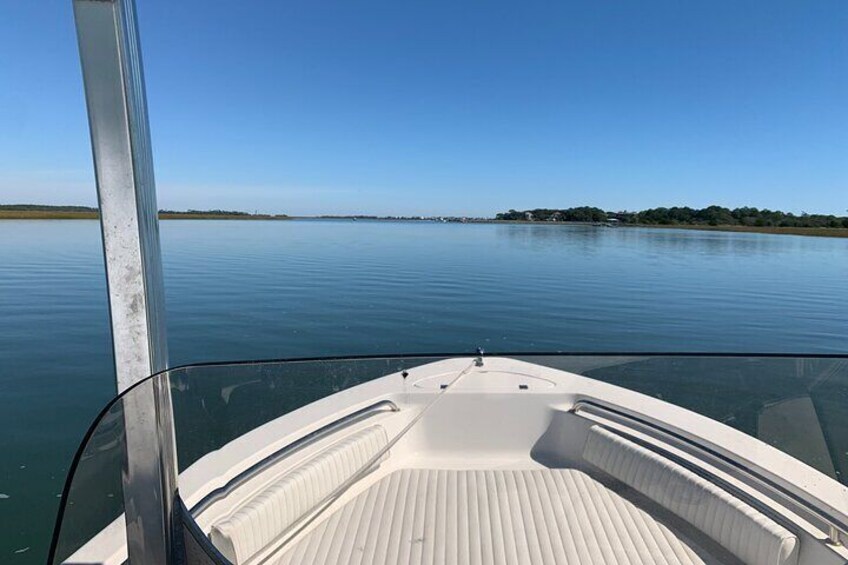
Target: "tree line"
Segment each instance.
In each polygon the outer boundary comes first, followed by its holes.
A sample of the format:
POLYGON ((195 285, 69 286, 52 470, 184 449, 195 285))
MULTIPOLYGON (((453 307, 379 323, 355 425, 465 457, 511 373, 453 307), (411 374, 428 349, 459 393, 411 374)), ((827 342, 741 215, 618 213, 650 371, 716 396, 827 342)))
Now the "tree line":
POLYGON ((159 214, 182 215, 188 215, 186 216, 198 215, 209 216, 207 215, 222 216, 248 216, 253 215, 246 212, 216 209, 212 210, 202 210, 190 209, 185 211, 181 211, 164 209, 160 209, 159 214))
POLYGON ((25 204, 0 204, 0 211, 27 211, 50 212, 98 212, 98 209, 94 207, 82 206, 76 206, 72 205, 68 206, 63 205, 59 206, 53 205, 25 204))
MULTIPOLYGON (((99 213, 99 209, 95 207, 71 205, 52 205, 30 204, 0 204, 0 211, 23 212, 43 212, 66 213, 99 213)), ((191 209, 184 211, 164 209, 160 209, 158 213, 163 215, 184 216, 229 216, 240 217, 269 216, 264 214, 252 214, 247 212, 217 209, 207 210, 201 210, 191 209)))
POLYGON ((498 213, 495 219, 499 220, 522 221, 553 221, 576 222, 603 222, 608 220, 610 216, 607 212, 599 208, 586 206, 564 209, 536 209, 520 211, 512 209, 504 213, 498 213))
POLYGON ((496 215, 496 220, 527 221, 550 221, 599 223, 614 220, 624 224, 643 225, 698 225, 723 226, 788 227, 832 228, 848 228, 848 217, 831 215, 802 213, 798 215, 777 210, 761 209, 753 207, 743 207, 732 209, 715 205, 700 209, 688 207, 661 207, 638 211, 623 211, 613 212, 587 206, 561 209, 537 209, 518 211, 513 209, 496 215))

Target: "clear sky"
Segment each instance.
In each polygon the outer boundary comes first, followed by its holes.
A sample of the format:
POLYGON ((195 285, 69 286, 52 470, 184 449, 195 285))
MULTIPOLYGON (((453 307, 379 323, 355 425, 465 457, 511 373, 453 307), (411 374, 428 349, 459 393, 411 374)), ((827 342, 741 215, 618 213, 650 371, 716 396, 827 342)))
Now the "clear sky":
MULTIPOLYGON (((848 4, 845 0, 681 1, 472 1, 464 0, 256 1, 138 0, 160 208, 225 208, 299 214, 338 213, 487 215, 510 208, 594 205, 608 209, 636 209, 664 205, 753 205, 787 210, 844 214, 848 205, 848 4)), ((71 0, 2 0, 0 14, 0 201, 94 205, 95 192, 71 0)))

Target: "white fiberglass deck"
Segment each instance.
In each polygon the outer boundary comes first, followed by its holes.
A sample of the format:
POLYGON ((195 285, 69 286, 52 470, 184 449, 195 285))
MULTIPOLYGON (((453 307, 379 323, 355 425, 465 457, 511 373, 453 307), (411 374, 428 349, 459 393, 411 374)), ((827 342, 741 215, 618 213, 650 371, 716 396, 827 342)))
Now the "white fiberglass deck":
POLYGON ((311 563, 363 565, 414 564, 649 564, 686 565, 740 562, 702 538, 699 544, 687 535, 679 520, 652 513, 583 472, 575 470, 463 471, 447 470, 405 469, 389 474, 324 520, 272 563, 283 565, 311 563))

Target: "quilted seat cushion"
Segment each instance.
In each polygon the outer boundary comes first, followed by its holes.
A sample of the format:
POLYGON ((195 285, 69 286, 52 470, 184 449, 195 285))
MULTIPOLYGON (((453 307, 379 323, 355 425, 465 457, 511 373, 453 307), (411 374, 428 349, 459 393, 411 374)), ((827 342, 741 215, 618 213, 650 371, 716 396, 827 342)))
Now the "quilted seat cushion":
POLYGON ((795 565, 798 560, 798 538, 780 525, 741 500, 682 466, 599 426, 592 427, 582 455, 589 462, 678 516, 717 542, 747 565, 795 565))
POLYGON ((271 543, 299 518, 308 512, 358 471, 387 445, 386 431, 380 426, 372 426, 346 437, 303 464, 285 474, 241 506, 226 519, 214 524, 209 537, 217 549, 235 565, 243 564, 271 543))

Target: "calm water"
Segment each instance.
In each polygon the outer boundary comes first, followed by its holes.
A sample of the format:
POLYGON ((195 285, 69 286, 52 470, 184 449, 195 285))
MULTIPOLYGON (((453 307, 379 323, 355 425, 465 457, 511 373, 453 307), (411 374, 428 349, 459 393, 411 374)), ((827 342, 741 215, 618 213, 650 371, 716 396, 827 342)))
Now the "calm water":
MULTIPOLYGON (((169 221, 162 224, 171 359, 174 364, 213 360, 380 353, 470 351, 479 345, 490 351, 692 351, 839 353, 848 352, 848 239, 623 228, 320 221, 258 222, 169 221)), ((0 229, 0 465, 0 563, 42 563, 67 465, 87 426, 114 391, 105 288, 98 225, 92 221, 2 221, 0 229)))

